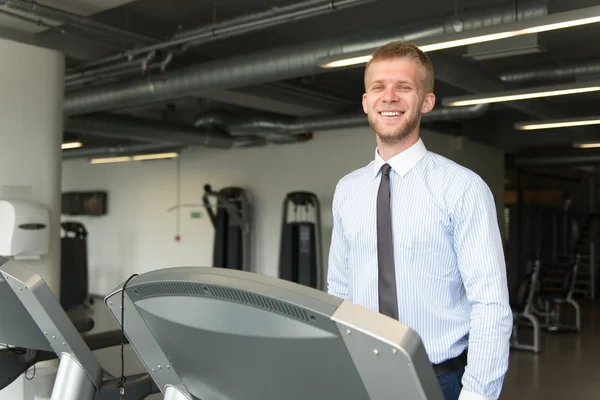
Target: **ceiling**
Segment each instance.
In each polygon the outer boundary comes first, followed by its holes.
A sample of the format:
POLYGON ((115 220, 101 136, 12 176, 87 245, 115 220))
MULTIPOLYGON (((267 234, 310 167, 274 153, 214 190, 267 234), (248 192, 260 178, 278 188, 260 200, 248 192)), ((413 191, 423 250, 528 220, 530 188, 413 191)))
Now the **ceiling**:
MULTIPOLYGON (((350 44, 370 37, 377 32, 389 32, 388 37, 413 31, 420 27, 437 25, 451 17, 461 18, 482 10, 520 8, 525 4, 546 5, 546 12, 550 14, 596 6, 597 0, 454 0, 424 0, 417 2, 402 2, 395 0, 356 1, 354 5, 268 27, 255 28, 243 34, 217 37, 182 51, 177 47, 160 48, 148 63, 150 69, 142 72, 142 61, 150 52, 143 52, 129 62, 122 52, 165 41, 191 29, 216 27, 220 36, 224 22, 259 13, 263 14, 295 4, 308 5, 307 0, 169 0, 50 0, 37 2, 48 7, 28 10, 31 0, 15 1, 21 8, 0 7, 0 36, 54 49, 64 53, 67 59, 66 98, 106 91, 119 91, 122 85, 141 85, 145 82, 166 82, 176 76, 185 77, 185 67, 194 70, 224 59, 223 68, 235 65, 240 60, 261 60, 262 52, 278 49, 279 54, 317 48, 325 43, 350 44), (97 64, 98 60, 120 53, 111 63, 97 64), (167 61, 161 74, 162 61, 167 61)), ((78 124, 66 126, 65 140, 77 139, 82 141, 86 148, 124 146, 141 142, 140 134, 128 135, 124 125, 109 137, 95 134, 94 129, 80 129, 88 114, 131 116, 129 122, 153 120, 167 123, 164 129, 174 129, 184 135, 208 125, 192 126, 198 116, 219 114, 222 122, 267 118, 269 123, 300 119, 360 113, 360 101, 363 91, 363 65, 327 70, 314 67, 285 75, 273 75, 273 79, 249 80, 247 84, 222 80, 222 86, 210 86, 205 90, 171 93, 168 98, 156 97, 99 107, 91 112, 75 113, 68 119, 81 119, 78 124)), ((600 64, 600 49, 593 38, 600 37, 600 23, 526 36, 542 50, 538 53, 507 56, 477 61, 464 55, 470 50, 466 46, 429 53, 436 69, 437 108, 442 108, 441 101, 446 97, 573 82, 573 77, 516 83, 500 81, 501 74, 527 69, 558 68, 585 61, 600 64)), ((535 154, 552 154, 559 158, 573 153, 573 142, 600 140, 600 126, 532 131, 516 131, 513 123, 548 118, 584 117, 596 114, 600 92, 591 93, 495 104, 472 116, 423 122, 443 132, 465 135, 474 140, 504 148, 510 154, 525 157, 535 154)), ((230 125, 209 125, 214 130, 228 130, 230 125)), ((265 127, 266 121, 253 126, 252 135, 260 135, 256 126, 265 127)), ((595 79, 595 75, 585 74, 575 79, 595 79)), ((329 2, 312 0, 311 4, 325 4, 329 2)), ((253 73, 250 66, 240 73, 253 73)), ((296 134, 295 129, 281 131, 296 134)), ((582 154, 590 151, 577 149, 582 154)))

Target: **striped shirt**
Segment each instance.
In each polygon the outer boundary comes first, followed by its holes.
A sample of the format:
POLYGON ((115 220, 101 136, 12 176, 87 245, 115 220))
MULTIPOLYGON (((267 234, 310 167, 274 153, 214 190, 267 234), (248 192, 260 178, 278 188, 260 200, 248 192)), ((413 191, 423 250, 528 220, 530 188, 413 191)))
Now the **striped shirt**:
MULTIPOLYGON (((427 150, 420 138, 415 145, 389 160, 394 255, 398 298, 399 320, 414 330, 421 337, 431 363, 436 364, 459 355, 468 347, 468 363, 462 380, 463 386, 460 400, 498 399, 508 365, 513 318, 509 302, 505 262, 494 199, 488 186, 476 173, 444 157, 427 150)), ((376 199, 381 176, 380 169, 385 162, 376 151, 374 160, 367 165, 346 175, 337 184, 333 200, 333 228, 328 267, 328 293, 378 312, 378 274, 376 216, 376 199)))

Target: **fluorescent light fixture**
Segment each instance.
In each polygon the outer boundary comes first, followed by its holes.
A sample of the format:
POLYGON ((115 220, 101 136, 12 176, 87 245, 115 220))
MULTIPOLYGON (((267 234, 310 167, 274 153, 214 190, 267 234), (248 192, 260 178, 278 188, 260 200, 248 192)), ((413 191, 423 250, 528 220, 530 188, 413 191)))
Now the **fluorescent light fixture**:
POLYGON ((100 164, 111 163, 124 162, 131 161, 132 158, 129 156, 119 156, 117 157, 98 158, 94 158, 90 160, 91 165, 92 164, 100 164))
MULTIPOLYGON (((542 17, 529 19, 477 29, 444 35, 442 41, 437 37, 413 41, 425 52, 434 51, 505 39, 512 37, 561 29, 596 23, 600 22, 600 5, 576 10, 546 15, 542 17)), ((324 68, 332 68, 367 63, 371 58, 371 54, 376 48, 365 48, 364 50, 350 54, 342 54, 337 56, 324 58, 320 64, 324 68)), ((404 39, 400 35, 397 39, 404 39)), ((389 42, 395 39, 390 37, 389 42)))
POLYGON ((81 142, 65 142, 67 143, 62 143, 61 147, 63 150, 67 149, 71 149, 83 147, 81 142))
POLYGON ((522 122, 514 124, 515 129, 520 130, 534 130, 551 129, 584 126, 592 125, 596 125, 600 124, 600 116, 594 116, 590 117, 573 119, 547 120, 548 121, 522 122))
POLYGON ((443 99, 442 104, 449 107, 464 106, 480 104, 485 104, 501 102, 525 100, 530 99, 556 96, 577 94, 600 91, 600 81, 594 82, 580 82, 576 84, 567 84, 538 87, 508 91, 489 93, 482 93, 474 95, 451 97, 443 99))
POLYGON ((587 143, 574 143, 573 146, 579 148, 600 148, 600 142, 591 142, 587 143))
POLYGON ((176 158, 180 155, 176 152, 170 152, 166 153, 146 154, 139 155, 129 156, 120 156, 101 158, 94 158, 90 160, 90 164, 98 164, 113 163, 135 161, 139 161, 154 160, 163 159, 176 158))
POLYGON ((137 161, 152 160, 163 159, 176 158, 178 157, 178 153, 174 152, 170 152, 168 153, 149 154, 141 155, 137 155, 132 157, 133 160, 137 161))

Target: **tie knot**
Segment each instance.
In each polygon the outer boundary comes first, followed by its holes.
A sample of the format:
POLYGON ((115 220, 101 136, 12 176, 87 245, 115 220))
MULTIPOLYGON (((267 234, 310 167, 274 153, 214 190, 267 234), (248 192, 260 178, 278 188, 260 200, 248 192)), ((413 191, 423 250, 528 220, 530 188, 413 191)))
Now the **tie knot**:
POLYGON ((386 163, 381 168, 381 170, 382 174, 388 176, 390 171, 391 167, 390 165, 386 163))

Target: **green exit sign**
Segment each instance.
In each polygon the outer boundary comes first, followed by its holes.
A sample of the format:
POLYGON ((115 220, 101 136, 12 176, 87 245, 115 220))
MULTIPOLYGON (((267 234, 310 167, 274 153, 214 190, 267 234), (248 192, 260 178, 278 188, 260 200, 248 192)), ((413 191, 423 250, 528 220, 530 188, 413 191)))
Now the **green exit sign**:
POLYGON ((191 218, 194 219, 200 219, 201 217, 202 216, 200 211, 195 211, 191 212, 191 218))

